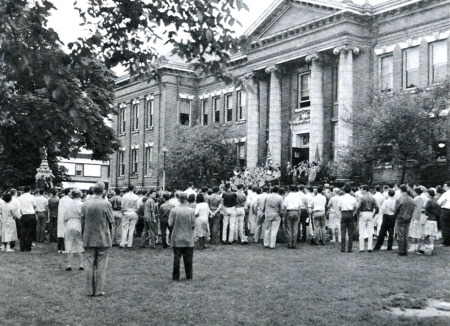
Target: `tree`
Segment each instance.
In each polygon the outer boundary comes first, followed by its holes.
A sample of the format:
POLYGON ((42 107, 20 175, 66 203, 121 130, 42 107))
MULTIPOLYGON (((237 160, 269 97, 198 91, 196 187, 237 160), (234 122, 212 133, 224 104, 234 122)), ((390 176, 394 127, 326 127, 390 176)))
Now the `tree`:
POLYGON ((435 146, 437 142, 447 141, 449 130, 449 121, 447 117, 449 105, 448 98, 450 90, 449 83, 445 82, 441 85, 434 87, 430 90, 415 89, 414 91, 402 91, 391 94, 387 93, 373 94, 367 103, 358 106, 349 122, 353 125, 354 138, 352 146, 343 152, 347 154, 343 161, 352 165, 354 171, 360 170, 362 166, 368 170, 369 175, 373 174, 373 170, 376 166, 388 164, 394 166, 398 166, 402 168, 401 182, 404 182, 407 168, 418 169, 436 162, 435 146))
POLYGON ((230 143, 231 135, 227 127, 221 127, 216 125, 204 126, 199 125, 192 127, 179 125, 175 127, 170 136, 166 161, 166 178, 168 185, 174 187, 186 185, 190 181, 194 183, 197 187, 201 183, 209 183, 209 179, 214 177, 219 179, 228 180, 233 174, 233 170, 237 162, 236 144, 230 143), (204 177, 202 182, 200 177, 204 177))
POLYGON ((51 2, 44 0, 31 4, 25 0, 5 0, 0 3, 0 97, 0 121, 0 188, 35 183, 34 176, 41 159, 40 153, 45 149, 54 174, 57 175, 56 156, 66 157, 79 151, 82 147, 93 151, 93 159, 106 159, 118 147, 113 130, 107 124, 108 116, 114 112, 112 105, 114 97, 114 75, 97 59, 86 54, 66 54, 61 48, 61 43, 56 32, 46 27, 49 11, 54 8, 51 2))
POLYGON ((80 38, 75 42, 68 44, 75 54, 96 52, 103 58, 108 68, 123 64, 133 74, 143 74, 153 77, 157 74, 156 66, 158 55, 157 44, 162 41, 172 46, 172 53, 193 64, 194 68, 206 74, 210 74, 228 81, 232 79, 226 68, 231 55, 237 52, 249 44, 247 37, 236 37, 235 33, 232 28, 235 23, 239 24, 232 15, 235 10, 248 9, 247 5, 241 0, 161 0, 157 1, 135 0, 89 0, 89 6, 87 10, 77 8, 85 22, 90 26, 92 34, 86 38, 80 38))

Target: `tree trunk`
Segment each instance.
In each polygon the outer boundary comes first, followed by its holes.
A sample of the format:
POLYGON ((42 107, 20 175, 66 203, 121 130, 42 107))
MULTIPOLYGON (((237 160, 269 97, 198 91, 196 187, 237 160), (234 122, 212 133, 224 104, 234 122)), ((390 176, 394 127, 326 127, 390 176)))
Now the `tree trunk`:
POLYGON ((403 184, 405 179, 406 173, 406 166, 404 163, 402 166, 401 184, 403 184))

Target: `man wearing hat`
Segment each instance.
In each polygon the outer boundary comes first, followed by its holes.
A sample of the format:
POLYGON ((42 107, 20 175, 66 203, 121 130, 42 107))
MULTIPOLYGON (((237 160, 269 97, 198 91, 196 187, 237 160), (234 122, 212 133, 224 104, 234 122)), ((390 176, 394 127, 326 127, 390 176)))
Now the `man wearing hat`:
POLYGON ((195 210, 187 206, 188 195, 184 192, 179 194, 179 199, 180 205, 171 209, 170 211, 168 224, 172 229, 172 245, 174 252, 174 262, 172 278, 174 281, 178 281, 180 277, 180 262, 182 256, 183 258, 185 268, 186 278, 188 280, 192 279, 193 275, 193 264, 194 242, 195 214, 195 210))

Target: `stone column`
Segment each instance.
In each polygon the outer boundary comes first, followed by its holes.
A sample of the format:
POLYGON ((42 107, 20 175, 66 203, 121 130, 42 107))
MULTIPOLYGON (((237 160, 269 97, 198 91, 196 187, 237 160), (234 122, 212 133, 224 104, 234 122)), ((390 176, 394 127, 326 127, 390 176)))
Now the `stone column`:
POLYGON ((273 165, 281 165, 281 81, 278 75, 278 70, 276 66, 265 69, 266 73, 270 73, 270 90, 269 113, 269 135, 268 144, 270 152, 272 157, 273 165))
POLYGON ((335 55, 340 54, 339 64, 338 97, 338 116, 336 140, 337 140, 337 160, 339 161, 351 145, 353 133, 351 121, 350 121, 353 111, 353 54, 359 54, 359 48, 345 46, 337 48, 333 51, 335 55))
POLYGON ((306 57, 306 62, 311 62, 310 98, 311 99, 310 112, 310 137, 309 160, 323 163, 324 135, 324 118, 323 95, 323 76, 322 67, 320 63, 320 58, 318 54, 314 54, 306 57))
POLYGON ((258 165, 259 134, 259 120, 258 97, 258 89, 257 84, 254 79, 253 74, 247 74, 245 77, 247 86, 246 90, 247 106, 247 140, 246 138, 247 146, 247 167, 252 168, 258 165))

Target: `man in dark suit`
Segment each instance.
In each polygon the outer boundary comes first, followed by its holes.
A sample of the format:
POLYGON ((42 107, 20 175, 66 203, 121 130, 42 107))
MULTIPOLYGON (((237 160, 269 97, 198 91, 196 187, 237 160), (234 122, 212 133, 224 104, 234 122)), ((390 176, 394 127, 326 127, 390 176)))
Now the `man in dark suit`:
POLYGON ((85 202, 82 207, 82 221, 83 245, 85 249, 85 266, 88 290, 90 296, 102 296, 105 294, 104 289, 109 248, 112 246, 111 234, 110 229, 114 222, 112 207, 111 203, 107 200, 102 198, 104 190, 104 183, 98 182, 93 189, 94 194, 92 198, 85 202))
POLYGON ((408 238, 409 228, 412 217, 414 210, 414 203, 411 197, 407 193, 408 189, 406 185, 402 184, 400 187, 401 192, 401 196, 397 199, 395 203, 395 207, 394 216, 396 220, 397 235, 398 245, 399 243, 398 251, 398 255, 403 256, 407 256, 408 246, 408 238))
POLYGON ((195 214, 194 210, 187 206, 187 194, 182 192, 179 196, 180 205, 171 209, 170 211, 168 225, 173 228, 172 230, 172 244, 174 252, 174 260, 173 273, 172 277, 174 281, 178 281, 180 276, 180 260, 183 255, 186 277, 189 281, 193 276, 193 264, 194 242, 195 214))

